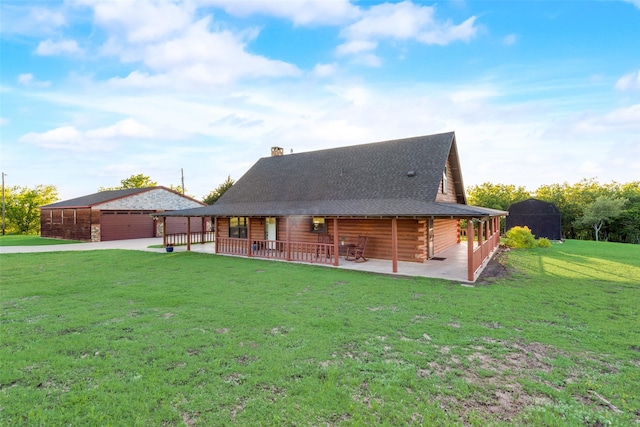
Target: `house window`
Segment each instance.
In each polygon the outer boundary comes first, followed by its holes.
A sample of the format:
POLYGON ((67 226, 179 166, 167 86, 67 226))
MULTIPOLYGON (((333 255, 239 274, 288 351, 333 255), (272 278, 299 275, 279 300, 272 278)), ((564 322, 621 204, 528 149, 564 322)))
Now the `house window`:
POLYGON ((247 233, 248 217, 230 217, 229 236, 231 238, 247 238, 247 233))
POLYGON ((442 181, 442 193, 445 194, 447 193, 448 181, 447 172, 447 168, 445 167, 443 172, 442 181))
POLYGON ((311 223, 311 230, 309 230, 313 233, 326 233, 327 230, 326 225, 325 218, 321 217, 313 217, 311 223))

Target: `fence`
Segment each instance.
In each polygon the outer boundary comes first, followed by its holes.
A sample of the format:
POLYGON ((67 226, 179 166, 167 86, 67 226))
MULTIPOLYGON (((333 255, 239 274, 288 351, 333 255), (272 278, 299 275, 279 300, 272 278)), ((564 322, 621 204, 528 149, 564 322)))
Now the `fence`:
MULTIPOLYGON (((178 246, 187 244, 187 233, 173 233, 166 235, 166 245, 178 246)), ((191 243, 201 243, 214 242, 215 233, 212 231, 203 232, 191 233, 191 243)))

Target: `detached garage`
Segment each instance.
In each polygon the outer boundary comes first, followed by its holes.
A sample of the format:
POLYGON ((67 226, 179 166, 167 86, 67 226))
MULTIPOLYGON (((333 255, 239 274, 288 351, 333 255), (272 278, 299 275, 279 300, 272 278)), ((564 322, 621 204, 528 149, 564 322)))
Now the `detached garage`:
POLYGON ((508 230, 516 226, 525 226, 529 227, 536 238, 544 237, 553 240, 561 240, 561 214, 558 208, 554 204, 535 199, 529 199, 511 205, 508 210, 509 214, 506 219, 506 229, 508 230))
MULTIPOLYGON (((55 203, 41 207, 41 237, 90 241, 102 241, 158 237, 163 233, 161 222, 154 220, 151 214, 160 212, 201 207, 205 204, 167 188, 160 186, 156 187, 129 189, 100 192, 85 196, 55 203)), ((172 218, 168 225, 172 232, 186 232, 187 225, 186 218, 172 218)), ((204 224, 191 224, 191 232, 203 231, 204 224)))

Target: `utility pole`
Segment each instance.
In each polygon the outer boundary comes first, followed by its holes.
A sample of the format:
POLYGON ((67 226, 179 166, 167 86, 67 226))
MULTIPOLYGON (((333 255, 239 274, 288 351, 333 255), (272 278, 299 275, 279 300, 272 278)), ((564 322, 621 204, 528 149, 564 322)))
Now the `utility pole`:
POLYGON ((183 196, 185 192, 184 177, 183 168, 181 168, 181 177, 182 191, 183 196))
POLYGON ((5 184, 4 179, 6 174, 3 171, 2 174, 2 223, 2 234, 4 237, 5 233, 5 184))

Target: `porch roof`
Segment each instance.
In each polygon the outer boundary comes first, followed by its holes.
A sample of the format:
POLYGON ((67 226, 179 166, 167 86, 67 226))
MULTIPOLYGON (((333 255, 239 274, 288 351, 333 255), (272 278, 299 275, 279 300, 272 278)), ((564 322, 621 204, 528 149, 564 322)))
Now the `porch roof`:
POLYGON ((411 199, 350 199, 348 200, 309 200, 302 204, 295 201, 243 202, 218 204, 197 208, 154 214, 160 217, 216 217, 241 216, 252 217, 315 216, 338 217, 440 217, 471 218, 503 216, 508 214, 503 211, 461 204, 438 202, 428 202, 411 199))

